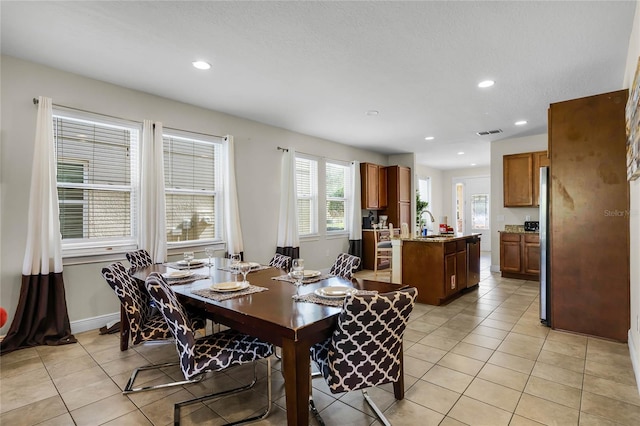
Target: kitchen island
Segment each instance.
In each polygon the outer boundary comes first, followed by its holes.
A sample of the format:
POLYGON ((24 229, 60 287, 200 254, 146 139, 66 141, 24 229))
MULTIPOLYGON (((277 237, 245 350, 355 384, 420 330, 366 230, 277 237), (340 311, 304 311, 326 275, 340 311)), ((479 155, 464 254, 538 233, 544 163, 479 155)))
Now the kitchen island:
POLYGON ((459 296, 464 292, 478 285, 480 277, 480 234, 475 234, 460 236, 432 236, 403 239, 401 243, 401 282, 418 288, 417 302, 435 305, 440 305, 459 296))

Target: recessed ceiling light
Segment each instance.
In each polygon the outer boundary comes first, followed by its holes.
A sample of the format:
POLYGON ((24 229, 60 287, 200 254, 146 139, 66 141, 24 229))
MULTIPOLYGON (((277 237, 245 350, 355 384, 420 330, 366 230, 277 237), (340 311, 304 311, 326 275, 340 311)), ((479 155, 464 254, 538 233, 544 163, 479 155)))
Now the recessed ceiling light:
POLYGON ((366 110, 366 115, 369 116, 377 116, 379 113, 379 111, 375 110, 368 110, 367 112, 366 110))
POLYGON ((469 165, 473 166, 476 166, 476 163, 472 163, 469 165))
POLYGON ((196 68, 202 70, 207 70, 211 68, 211 64, 207 63, 209 62, 201 61, 195 61, 191 64, 196 68))
POLYGON ((456 154, 460 155, 464 155, 464 153, 465 152, 461 151, 456 154))
POLYGON ((514 123, 514 124, 518 126, 524 125, 528 123, 527 122, 526 120, 521 120, 514 123))
POLYGON ((425 137, 425 140, 430 141, 430 140, 434 140, 435 138, 432 136, 429 136, 425 137))
POLYGON ((478 85, 478 87, 483 88, 487 88, 493 86, 495 83, 495 81, 491 80, 487 80, 480 82, 478 85))

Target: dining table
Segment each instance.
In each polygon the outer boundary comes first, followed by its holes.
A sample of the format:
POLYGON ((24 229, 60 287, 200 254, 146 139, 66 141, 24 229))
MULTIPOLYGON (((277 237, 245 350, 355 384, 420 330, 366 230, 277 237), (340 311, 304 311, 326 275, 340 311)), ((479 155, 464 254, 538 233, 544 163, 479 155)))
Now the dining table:
MULTIPOLYGON (((350 287, 363 292, 371 291, 383 293, 404 288, 399 284, 356 278, 350 280, 318 271, 319 276, 300 286, 299 296, 310 297, 310 301, 295 300, 297 289, 283 269, 261 265, 247 274, 247 281, 256 292, 238 292, 237 296, 227 293, 227 300, 216 300, 206 296, 211 287, 242 280, 242 275, 232 273, 228 258, 213 258, 198 268, 194 267, 188 272, 195 280, 188 282, 184 280, 167 280, 181 302, 214 322, 256 337, 280 347, 282 351, 282 367, 285 386, 287 425, 305 426, 309 423, 310 358, 310 346, 328 338, 335 328, 341 307, 323 304, 321 299, 311 297, 314 294, 322 294, 325 287, 350 287)), ((154 264, 132 272, 132 276, 142 284, 151 272, 181 276, 168 264, 154 264)), ((400 380, 393 384, 395 398, 399 400, 404 398, 404 374, 401 368, 400 380)), ((123 321, 122 330, 128 327, 123 321)))

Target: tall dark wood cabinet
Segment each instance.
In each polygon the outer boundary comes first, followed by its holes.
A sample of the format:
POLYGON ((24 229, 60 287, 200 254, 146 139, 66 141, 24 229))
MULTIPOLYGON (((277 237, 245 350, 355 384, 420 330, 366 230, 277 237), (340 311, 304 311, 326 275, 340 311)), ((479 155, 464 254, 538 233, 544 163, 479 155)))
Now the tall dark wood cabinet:
POLYGON ((629 230, 629 188, 626 176, 625 129, 625 107, 629 91, 624 90, 551 104, 549 114, 550 194, 551 316, 553 328, 626 342, 630 323, 629 230))
POLYGON ((388 217, 387 223, 391 223, 396 227, 401 227, 402 223, 407 223, 411 230, 411 169, 408 167, 394 165, 386 168, 387 176, 387 195, 388 205, 384 212, 388 217))

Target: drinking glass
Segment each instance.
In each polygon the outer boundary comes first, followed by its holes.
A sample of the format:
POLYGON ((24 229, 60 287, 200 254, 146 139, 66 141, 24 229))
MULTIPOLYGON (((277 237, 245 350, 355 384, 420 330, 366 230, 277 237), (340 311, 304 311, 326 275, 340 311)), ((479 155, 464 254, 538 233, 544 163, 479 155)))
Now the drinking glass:
POLYGON ((238 274, 238 265, 240 262, 241 258, 240 254, 230 254, 229 258, 231 262, 230 264, 230 268, 233 274, 238 274))
POLYGON ((296 290, 296 294, 299 295, 299 289, 302 284, 302 281, 304 277, 304 260, 299 258, 297 259, 293 259, 292 264, 292 270, 291 275, 295 280, 296 290))
POLYGON ((184 252, 183 257, 184 255, 184 260, 186 261, 188 266, 188 270, 190 271, 190 266, 191 262, 194 258, 194 252, 192 251, 188 251, 190 252, 184 252))
POLYGON ((211 269, 212 265, 211 258, 213 257, 214 253, 214 248, 212 247, 206 247, 205 250, 205 254, 207 255, 208 259, 209 274, 211 277, 211 269))
POLYGON ((237 266, 240 272, 242 273, 243 277, 243 283, 247 283, 248 285, 248 282, 246 278, 247 274, 250 272, 251 268, 251 264, 247 262, 239 262, 237 266))

